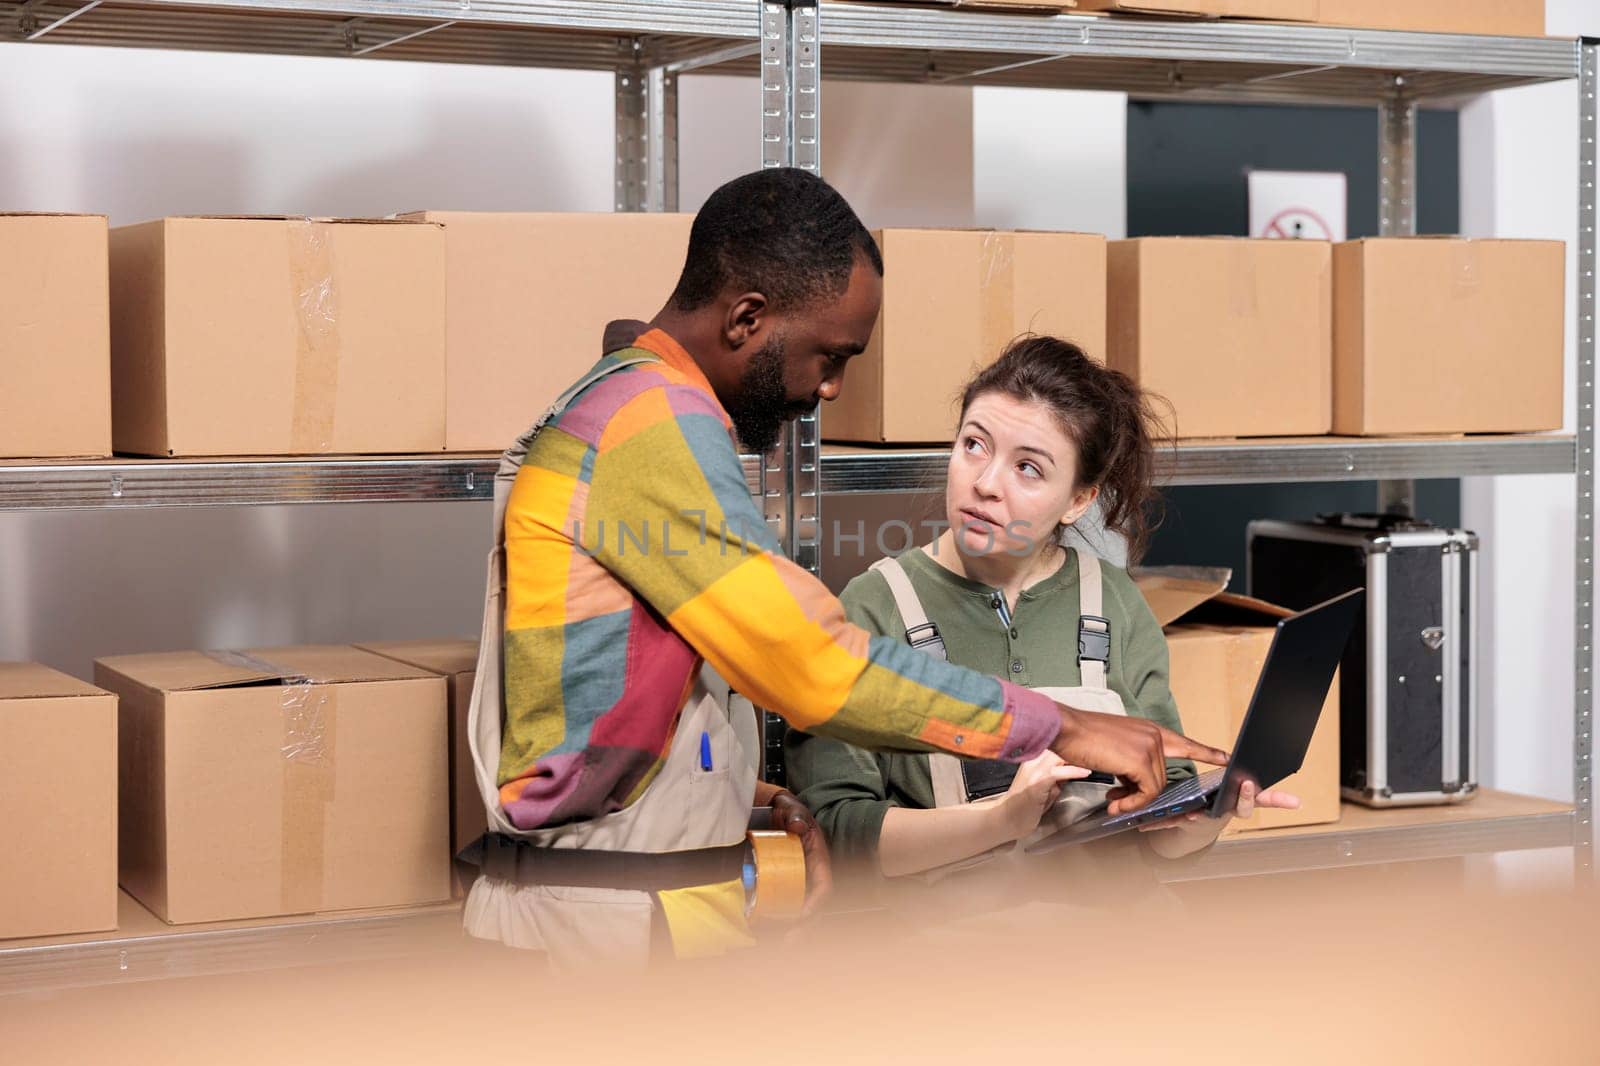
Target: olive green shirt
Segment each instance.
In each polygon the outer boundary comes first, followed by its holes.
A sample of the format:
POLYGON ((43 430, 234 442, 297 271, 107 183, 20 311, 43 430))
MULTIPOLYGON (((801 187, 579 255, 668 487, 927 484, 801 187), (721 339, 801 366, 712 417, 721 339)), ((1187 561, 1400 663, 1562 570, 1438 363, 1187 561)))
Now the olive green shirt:
MULTIPOLYGON (((898 557, 929 619, 938 626, 951 662, 990 673, 1027 687, 1072 687, 1082 685, 1077 657, 1079 586, 1076 553, 1069 552, 1060 570, 1020 593, 1007 627, 996 610, 1000 591, 956 575, 920 549, 898 557)), ((891 806, 925 809, 935 806, 928 756, 921 754, 873 753, 843 742, 790 731, 786 744, 788 782, 823 826, 835 856, 844 861, 875 860, 883 818, 891 806)), ((1102 562, 1103 611, 1110 623, 1112 642, 1107 684, 1120 696, 1128 714, 1144 717, 1181 733, 1180 717, 1169 687, 1167 642, 1141 593, 1124 570, 1102 562)), ((851 581, 840 596, 850 621, 874 634, 904 638, 906 628, 885 578, 870 570, 851 581)), ((1192 763, 1174 760, 1168 763, 1169 780, 1193 775, 1192 763)))

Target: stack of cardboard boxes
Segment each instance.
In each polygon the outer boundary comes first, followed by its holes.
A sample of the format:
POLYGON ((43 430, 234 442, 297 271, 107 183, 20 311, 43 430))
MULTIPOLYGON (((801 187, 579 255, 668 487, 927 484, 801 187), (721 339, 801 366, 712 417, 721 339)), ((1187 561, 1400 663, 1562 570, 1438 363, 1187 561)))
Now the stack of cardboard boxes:
POLYGON ((321 220, 272 217, 175 217, 109 230, 102 216, 0 215, 0 460, 123 455, 160 457, 400 454, 501 451, 601 355, 603 326, 614 317, 650 318, 665 300, 684 262, 691 219, 688 215, 425 213, 396 220, 321 220))
MULTIPOLYGON (((611 318, 648 318, 666 300, 686 255, 690 216, 428 213, 383 221, 182 217, 108 230, 100 216, 0 216, 0 438, 0 459, 121 454, 162 457, 390 454, 502 450, 601 355, 601 331, 611 318)), ((851 363, 844 392, 822 418, 829 441, 915 445, 949 440, 954 403, 965 380, 1021 333, 1062 335, 1172 404, 1178 438, 1534 432, 1561 426, 1564 254, 1559 242, 1400 238, 1328 243, 1217 238, 1145 238, 1123 241, 1072 233, 892 229, 877 232, 886 266, 883 312, 868 351, 851 363), (1514 350, 1518 373, 1503 373, 1514 350)))
POLYGON ((116 451, 151 456, 355 454, 502 450, 600 354, 602 329, 610 317, 653 315, 682 267, 690 219, 684 216, 427 213, 380 221, 255 218, 174 218, 113 230, 111 243, 113 395, 116 451))
POLYGON ((1034 333, 1062 336, 1172 405, 1172 434, 1181 439, 1539 432, 1562 426, 1565 247, 1560 242, 1437 238, 1370 239, 1341 243, 1233 238, 1144 238, 1107 242, 1089 235, 887 229, 878 233, 886 268, 883 311, 870 347, 849 366, 841 399, 823 409, 822 432, 829 441, 864 444, 935 444, 950 440, 962 386, 1016 335, 1034 333))
POLYGON ((1314 23, 1332 26, 1443 33, 1524 36, 1542 36, 1545 32, 1544 0, 860 0, 872 3, 897 3, 965 9, 1014 11, 1025 14, 1104 14, 1193 19, 1233 19, 1314 23))
MULTIPOLYGON (((458 867, 452 884, 451 857, 484 832, 485 820, 468 744, 467 720, 477 660, 475 640, 439 640, 119 656, 96 661, 94 686, 34 664, 0 663, 0 846, 17 860, 0 872, 0 939, 116 929, 118 885, 168 924, 183 924, 434 903, 463 894, 471 873, 458 867)), ((1224 593, 1227 574, 1139 573, 1139 585, 1170 641, 1172 686, 1188 734, 1213 746, 1230 746, 1263 664, 1280 608, 1224 593)), ((1229 837, 1259 829, 1334 821, 1339 817, 1336 686, 1302 768, 1282 784, 1303 799, 1296 811, 1263 811, 1224 830, 1229 837)))
POLYGON ((442 902, 450 897, 451 816, 447 679, 433 671, 348 645, 133 655, 98 660, 93 686, 35 664, 0 662, 0 845, 11 858, 0 870, 0 938, 58 935, 116 929, 118 886, 168 923, 182 924, 442 902))

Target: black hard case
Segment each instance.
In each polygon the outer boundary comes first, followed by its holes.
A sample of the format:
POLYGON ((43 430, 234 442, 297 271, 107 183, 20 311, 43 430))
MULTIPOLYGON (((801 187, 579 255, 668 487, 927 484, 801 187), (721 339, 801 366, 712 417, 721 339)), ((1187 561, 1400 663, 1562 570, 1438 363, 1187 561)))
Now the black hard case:
POLYGON ((1250 595, 1299 611, 1357 586, 1368 589, 1366 618, 1358 624, 1341 666, 1341 784, 1344 797, 1373 807, 1459 803, 1476 792, 1476 688, 1471 667, 1476 634, 1478 540, 1474 534, 1393 516, 1326 514, 1314 522, 1255 521, 1248 528, 1248 585, 1250 595))

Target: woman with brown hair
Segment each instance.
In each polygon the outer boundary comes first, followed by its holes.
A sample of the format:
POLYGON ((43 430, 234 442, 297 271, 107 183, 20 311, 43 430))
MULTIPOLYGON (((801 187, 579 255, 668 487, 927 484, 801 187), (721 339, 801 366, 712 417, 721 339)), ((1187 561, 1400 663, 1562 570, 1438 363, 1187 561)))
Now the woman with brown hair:
MULTIPOLYGON (((1182 726, 1168 683, 1167 647, 1160 627, 1128 574, 1073 542, 1074 527, 1098 500, 1105 528, 1127 539, 1130 559, 1139 558, 1152 529, 1154 447, 1162 428, 1146 395, 1126 376, 1098 365, 1068 340, 1031 335, 1018 340, 965 386, 945 494, 947 528, 932 543, 878 563, 848 584, 841 598, 851 621, 878 635, 898 637, 933 655, 1040 690, 1071 707, 1144 717, 1181 733, 1182 726)), ((1097 781, 1049 752, 1021 766, 941 755, 871 753, 845 743, 792 732, 787 751, 790 782, 823 826, 837 860, 865 861, 891 877, 964 864, 1082 816, 1117 794, 1115 781, 1097 781)), ((1224 821, 1188 816, 1158 824, 1156 851, 1168 855, 1186 854, 1212 842, 1224 821)), ((1255 806, 1295 807, 1299 800, 1286 792, 1242 792, 1236 814, 1247 818, 1255 806)), ((1167 768, 1169 782, 1194 774, 1192 764, 1174 761, 1167 768)))

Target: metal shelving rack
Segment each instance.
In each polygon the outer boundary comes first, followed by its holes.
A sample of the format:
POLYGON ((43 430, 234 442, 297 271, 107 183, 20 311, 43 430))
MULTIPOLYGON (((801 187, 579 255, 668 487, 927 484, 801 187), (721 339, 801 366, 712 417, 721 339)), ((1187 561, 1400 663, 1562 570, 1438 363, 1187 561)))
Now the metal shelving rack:
MULTIPOLYGON (((1495 850, 1576 845, 1579 867, 1592 870, 1591 686, 1594 561, 1596 87, 1600 82, 1600 42, 1404 33, 1279 24, 1165 22, 1071 16, 1028 17, 821 1, 819 40, 830 77, 897 82, 1117 90, 1142 98, 1374 106, 1380 153, 1380 232, 1386 236, 1416 233, 1415 150, 1418 106, 1455 106, 1486 90, 1576 78, 1580 97, 1580 172, 1577 439, 1555 437, 1413 441, 1238 442, 1187 446, 1169 459, 1167 473, 1175 482, 1208 483, 1377 479, 1381 507, 1409 511, 1417 477, 1553 472, 1575 473, 1574 809, 1441 825, 1386 825, 1338 835, 1337 843, 1272 833, 1214 847, 1192 876, 1250 872, 1495 850)), ((798 513, 788 541, 802 560, 816 555, 805 536, 817 529, 822 498, 830 492, 915 492, 937 485, 945 453, 821 449, 802 426, 789 442, 800 475, 792 489, 798 513)))
MULTIPOLYGON (((617 210, 677 209, 677 79, 692 70, 760 76, 762 164, 820 170, 821 74, 857 80, 1118 90, 1143 98, 1373 105, 1381 148, 1381 230, 1388 235, 1415 232, 1414 155, 1417 106, 1453 106, 1486 90, 1576 78, 1581 98, 1577 435, 1416 441, 1353 440, 1197 442, 1165 459, 1167 480, 1186 484, 1380 479, 1388 502, 1406 501, 1411 478, 1546 473, 1576 474, 1575 810, 1421 828, 1389 827, 1307 839, 1239 839, 1218 845, 1194 877, 1574 844, 1586 868, 1592 852, 1591 707, 1594 464, 1596 88, 1600 83, 1600 42, 1430 35, 1306 26, 1002 14, 806 0, 0 0, 0 40, 602 70, 615 73, 617 210)), ((495 461, 491 456, 431 456, 373 458, 0 463, 0 510, 488 499, 495 461)), ((802 566, 821 571, 821 507, 827 494, 924 491, 938 483, 945 452, 823 448, 815 414, 793 425, 774 453, 744 458, 747 477, 781 543, 802 566)))

